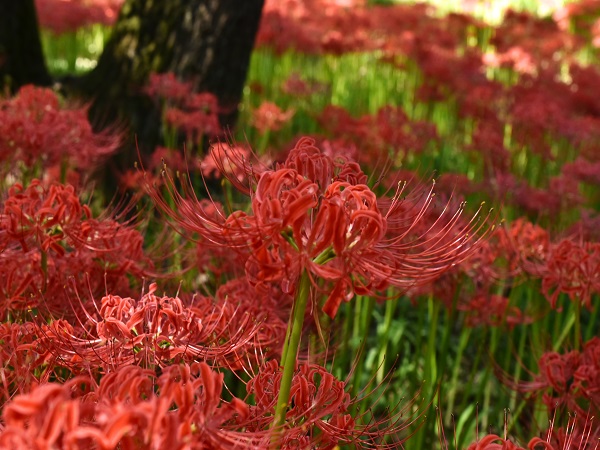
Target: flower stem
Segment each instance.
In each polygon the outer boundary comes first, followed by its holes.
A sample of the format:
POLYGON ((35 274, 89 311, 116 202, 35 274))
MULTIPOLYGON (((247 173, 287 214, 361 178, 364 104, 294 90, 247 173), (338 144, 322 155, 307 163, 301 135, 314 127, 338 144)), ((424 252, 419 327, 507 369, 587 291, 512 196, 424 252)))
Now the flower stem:
POLYGON ((582 336, 581 331, 581 308, 582 304, 580 299, 576 299, 574 306, 575 308, 575 324, 574 331, 575 335, 574 344, 574 349, 579 351, 581 347, 582 336))
POLYGON ((298 352, 306 307, 310 293, 310 279, 308 273, 304 271, 301 277, 293 307, 283 348, 281 363, 283 367, 283 372, 280 385, 278 401, 275 410, 275 414, 272 426, 274 432, 272 443, 275 447, 278 446, 282 428, 285 423, 286 414, 288 406, 292 380, 296 365, 296 361, 298 352))

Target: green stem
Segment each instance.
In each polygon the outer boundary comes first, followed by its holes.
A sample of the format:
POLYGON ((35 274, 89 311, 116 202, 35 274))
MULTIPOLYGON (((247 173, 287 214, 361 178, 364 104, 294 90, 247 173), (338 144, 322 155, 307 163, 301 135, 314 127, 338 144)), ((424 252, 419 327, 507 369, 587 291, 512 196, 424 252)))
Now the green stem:
POLYGON ((281 430, 285 422, 291 388, 292 380, 295 369, 299 345, 302 331, 305 312, 310 292, 310 277, 305 270, 301 277, 293 307, 288 328, 292 330, 286 335, 286 339, 284 343, 281 362, 283 367, 283 372, 281 380, 278 400, 275 410, 275 414, 272 426, 275 431, 272 441, 275 447, 279 445, 281 430))
MULTIPOLYGON (((359 315, 359 326, 355 335, 355 341, 359 346, 357 355, 356 369, 353 377, 354 383, 352 390, 352 396, 357 398, 362 388, 362 380, 364 371, 368 368, 366 360, 367 358, 366 344, 372 320, 375 301, 373 297, 361 297, 361 312, 359 315)), ((363 414, 369 405, 361 398, 359 409, 359 417, 363 417, 363 414)))
POLYGON ((386 302, 384 322, 382 335, 380 337, 379 348, 379 352, 377 360, 377 365, 373 368, 377 370, 376 379, 377 383, 381 383, 383 380, 386 372, 385 367, 385 360, 390 336, 392 332, 391 327, 394 314, 398 301, 397 297, 386 302))
POLYGON ((446 412, 445 422, 449 423, 452 417, 458 389, 460 385, 458 382, 459 375, 463 367, 462 359, 470 337, 472 329, 466 327, 462 329, 460 337, 456 358, 451 377, 451 381, 448 386, 450 386, 445 406, 446 412))
POLYGON ((258 147, 258 154, 262 156, 265 152, 269 141, 270 135, 270 130, 267 130, 261 135, 258 147))
POLYGON ((577 298, 574 303, 575 313, 575 322, 574 331, 575 335, 574 344, 574 350, 579 351, 581 344, 582 337, 581 332, 581 301, 577 298))
POLYGON ((571 314, 570 313, 567 317, 566 323, 564 324, 562 333, 560 335, 557 340, 554 344, 553 349, 555 351, 559 351, 563 342, 566 338, 574 324, 575 320, 575 316, 571 314))

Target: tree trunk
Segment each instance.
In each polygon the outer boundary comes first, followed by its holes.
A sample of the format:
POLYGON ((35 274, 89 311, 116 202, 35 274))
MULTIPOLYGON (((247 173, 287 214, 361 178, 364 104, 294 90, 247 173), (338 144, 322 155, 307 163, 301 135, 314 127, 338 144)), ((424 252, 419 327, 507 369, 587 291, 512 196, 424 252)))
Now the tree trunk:
POLYGON ((22 85, 31 84, 46 86, 51 85, 52 80, 47 70, 42 50, 35 7, 34 0, 0 0, 0 94, 7 92, 13 95, 22 85))
MULTIPOLYGON (((149 99, 142 94, 141 89, 146 83, 150 73, 172 72, 183 81, 191 82, 196 92, 209 91, 216 95, 223 110, 220 116, 221 125, 226 129, 233 126, 237 117, 237 108, 241 99, 255 37, 258 29, 264 0, 173 0, 165 1, 127 0, 96 68, 78 82, 78 87, 89 97, 94 99, 90 112, 91 120, 98 126, 115 123, 125 123, 132 135, 136 135, 140 150, 144 153, 151 151, 159 140, 160 112, 156 111, 149 99)), ((128 164, 137 159, 137 155, 133 152, 118 165, 128 164)))

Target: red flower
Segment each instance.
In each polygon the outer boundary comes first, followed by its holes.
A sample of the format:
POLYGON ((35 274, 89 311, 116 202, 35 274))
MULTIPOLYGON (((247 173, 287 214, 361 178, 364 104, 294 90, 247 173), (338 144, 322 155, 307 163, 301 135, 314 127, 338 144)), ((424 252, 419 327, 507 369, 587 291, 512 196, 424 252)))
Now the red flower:
POLYGON ((572 301, 578 301, 590 309, 592 308, 591 295, 600 291, 600 244, 587 242, 580 244, 565 239, 553 247, 543 271, 542 288, 552 307, 556 308, 559 293, 567 293, 572 301))
POLYGON ((479 294, 463 305, 459 305, 459 309, 463 310, 467 312, 466 322, 467 326, 476 326, 480 325, 489 326, 500 326, 505 324, 512 329, 516 325, 534 322, 532 318, 528 317, 516 306, 510 306, 510 301, 508 298, 493 294, 487 295, 483 294, 479 294))
POLYGON ((191 83, 187 83, 177 80, 174 74, 169 72, 169 73, 158 74, 154 73, 150 74, 148 83, 144 90, 149 96, 163 99, 170 102, 179 103, 183 102, 192 95, 192 87, 191 83))
POLYGON ((60 106, 59 99, 52 90, 31 86, 23 86, 14 98, 0 101, 0 161, 13 166, 20 160, 27 166, 34 166, 40 163, 44 169, 65 162, 71 163, 77 170, 87 171, 116 150, 120 143, 120 134, 110 130, 100 133, 94 133, 88 120, 86 107, 67 109, 60 106))
POLYGON ((36 10, 41 26, 49 29, 56 34, 60 34, 70 32, 74 32, 79 28, 95 24, 112 25, 116 20, 120 9, 125 0, 88 0, 84 1, 62 0, 35 0, 36 10))
POLYGON ((221 111, 217 97, 207 92, 196 93, 192 84, 178 81, 172 73, 151 74, 147 87, 143 90, 149 95, 164 102, 164 119, 167 124, 185 133, 187 139, 197 142, 204 136, 213 137, 222 134, 218 115, 221 111))
POLYGON ((504 439, 494 434, 488 434, 476 442, 471 444, 466 450, 526 450, 522 447, 518 446, 507 439, 504 439))
POLYGON ((275 103, 264 101, 253 113, 253 118, 252 122, 254 126, 260 133, 264 133, 268 131, 277 131, 283 127, 294 115, 295 111, 291 109, 286 111, 281 110, 275 103))
POLYGON ((328 282, 325 312, 334 317, 341 302, 349 299, 356 293, 364 294, 376 292, 390 285, 405 289, 431 281, 471 254, 478 238, 477 231, 484 228, 486 221, 461 223, 460 218, 463 207, 453 211, 447 208, 436 214, 430 210, 432 199, 432 190, 403 201, 403 187, 390 199, 381 199, 365 184, 351 184, 361 173, 357 166, 342 160, 338 165, 329 157, 320 153, 312 140, 301 139, 283 164, 260 173, 250 172, 251 212, 235 211, 226 218, 210 217, 201 202, 189 202, 173 189, 171 193, 177 206, 173 210, 159 191, 151 188, 150 192, 160 209, 175 220, 183 229, 200 235, 208 242, 250 252, 245 267, 249 280, 257 286, 279 283, 284 292, 293 292, 302 272, 306 269, 317 287, 315 276, 328 282), (350 182, 337 179, 342 174, 350 182))
MULTIPOLYGON (((353 445, 359 448, 379 448, 381 438, 401 431, 409 426, 399 410, 389 421, 392 425, 385 425, 378 419, 353 416, 355 400, 346 392, 347 382, 338 379, 325 368, 318 365, 300 363, 293 376, 290 397, 290 407, 287 412, 285 425, 282 434, 283 446, 302 443, 302 448, 333 448, 337 445, 353 445)), ((249 431, 256 432, 269 429, 281 384, 282 371, 276 361, 270 360, 260 370, 247 384, 247 394, 255 399, 256 406, 250 408, 249 431)))
POLYGON ((537 396, 541 395, 544 402, 551 414, 558 408, 575 413, 581 425, 591 416, 597 417, 600 412, 600 359, 600 339, 595 337, 585 343, 582 351, 573 351, 563 354, 555 352, 546 352, 540 358, 538 364, 538 373, 531 382, 519 382, 506 380, 504 381, 519 392, 529 392, 537 396))

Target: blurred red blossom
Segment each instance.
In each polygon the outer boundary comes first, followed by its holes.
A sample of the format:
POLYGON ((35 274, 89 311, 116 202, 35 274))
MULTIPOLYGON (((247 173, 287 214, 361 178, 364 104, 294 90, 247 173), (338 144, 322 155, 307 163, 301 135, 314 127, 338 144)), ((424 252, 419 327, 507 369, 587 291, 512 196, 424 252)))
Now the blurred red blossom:
POLYGON ((79 28, 95 24, 112 25, 116 20, 124 0, 35 0, 38 19, 42 27, 49 29, 56 34, 61 34, 75 31, 79 28))
POLYGON ((581 218, 566 231, 566 236, 575 236, 583 241, 596 242, 600 242, 600 216, 597 212, 582 208, 580 211, 581 218))
POLYGON ((591 184, 600 186, 600 161, 592 162, 580 157, 573 162, 569 163, 565 163, 562 167, 562 173, 564 177, 591 184))
POLYGON ((188 82, 182 82, 177 79, 173 73, 169 72, 161 74, 154 73, 150 74, 147 85, 143 91, 151 97, 159 98, 169 102, 180 103, 185 102, 188 97, 192 95, 192 84, 188 82))
POLYGON ((208 154, 200 161, 199 166, 203 176, 206 178, 223 178, 227 179, 239 190, 247 193, 249 188, 245 184, 247 180, 246 174, 249 172, 261 173, 269 162, 265 157, 261 157, 259 162, 253 164, 253 160, 259 159, 258 155, 253 154, 252 150, 244 146, 238 144, 218 142, 210 147, 208 154))
POLYGON ((553 308, 556 308, 559 294, 566 293, 572 301, 579 302, 587 308, 592 309, 592 294, 600 292, 600 244, 587 242, 577 243, 568 239, 563 239, 558 244, 554 245, 542 270, 542 290, 553 308))
POLYGON ((295 113, 295 110, 289 108, 287 111, 283 111, 280 107, 273 103, 268 101, 263 101, 259 107, 253 111, 252 124, 260 133, 265 133, 268 131, 278 131, 288 122, 289 122, 295 113))
POLYGON ((19 161, 27 167, 36 167, 47 168, 65 163, 68 168, 84 173, 91 171, 104 159, 116 151, 121 141, 120 133, 110 129, 100 133, 94 132, 87 118, 87 107, 69 108, 61 105, 61 101, 52 90, 28 85, 21 88, 14 98, 0 100, 0 163, 5 165, 5 169, 12 170, 19 161))
POLYGON ((487 326, 496 327, 504 325, 511 329, 520 324, 533 323, 533 318, 529 317, 518 307, 510 304, 510 299, 499 295, 491 294, 479 294, 463 304, 459 305, 459 309, 466 312, 466 322, 467 326, 487 326))
POLYGON ((553 14, 553 18, 561 29, 567 31, 572 31, 578 35, 591 42, 594 47, 600 48, 600 2, 597 0, 580 0, 580 1, 569 3, 560 8, 553 14))
POLYGON ((388 159, 391 152, 399 156, 422 153, 431 144, 439 140, 435 124, 425 121, 410 120, 406 113, 400 107, 386 106, 382 107, 373 115, 366 114, 359 118, 352 117, 348 111, 341 107, 332 105, 327 105, 319 116, 318 120, 327 133, 335 137, 325 149, 328 150, 332 144, 341 149, 345 147, 350 149, 354 146, 362 150, 356 153, 356 160, 366 167, 371 168, 381 164, 388 159))
POLYGON ((509 227, 500 228, 496 234, 499 239, 499 245, 502 253, 507 261, 507 268, 510 274, 517 275, 521 272, 527 274, 538 277, 542 268, 546 263, 550 249, 550 237, 547 231, 538 225, 536 225, 522 218, 520 218, 511 223, 509 227))
POLYGON ((166 123, 176 129, 183 131, 188 139, 197 142, 204 136, 216 136, 221 134, 221 129, 216 112, 212 111, 198 110, 185 110, 175 107, 165 109, 165 119, 166 123))
POLYGON ((195 92, 192 83, 179 81, 172 72, 158 74, 151 74, 144 91, 149 96, 161 102, 165 122, 170 126, 184 133, 187 139, 198 143, 204 136, 213 137, 223 134, 219 120, 219 115, 222 111, 217 98, 214 94, 207 92, 195 92))
POLYGON ((282 85, 282 90, 285 94, 296 97, 303 97, 318 93, 323 93, 327 91, 327 85, 313 80, 307 80, 297 73, 292 73, 285 81, 282 85))

